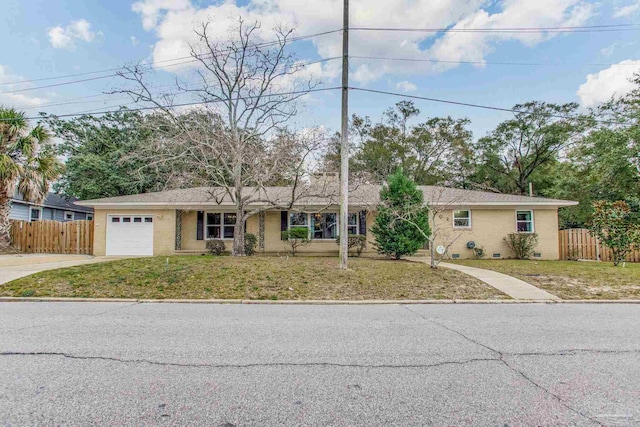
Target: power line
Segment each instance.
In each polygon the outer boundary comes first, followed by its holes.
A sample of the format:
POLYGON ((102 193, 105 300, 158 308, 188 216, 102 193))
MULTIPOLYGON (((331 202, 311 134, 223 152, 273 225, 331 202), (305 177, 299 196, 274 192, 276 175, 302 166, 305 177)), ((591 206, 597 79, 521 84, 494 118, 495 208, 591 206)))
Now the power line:
MULTIPOLYGON (((7 94, 52 87, 68 84, 72 84, 118 76, 117 71, 129 71, 125 66, 121 67, 59 76, 9 82, 1 82, 0 86, 7 85, 12 85, 30 83, 42 81, 57 80, 65 78, 78 77, 89 75, 111 72, 109 75, 75 81, 68 82, 52 85, 2 92, 0 94, 7 94)), ((338 29, 301 36, 294 37, 284 40, 275 40, 259 43, 249 46, 251 49, 274 46, 283 43, 288 44, 299 41, 339 32, 342 30, 338 29)), ((164 68, 187 63, 199 61, 199 58, 204 58, 211 55, 211 53, 198 54, 196 59, 191 55, 177 58, 173 58, 155 62, 147 67, 148 68, 145 72, 155 68, 164 68), (185 60, 186 58, 190 61, 181 62, 174 64, 170 64, 158 67, 156 64, 161 64, 169 62, 185 60)), ((226 49, 222 51, 229 51, 232 49, 226 49)))
MULTIPOLYGON (((0 95, 17 93, 49 88, 69 85, 110 78, 117 77, 121 75, 117 73, 112 74, 90 78, 58 83, 36 87, 19 89, 2 92, 0 92, 0 95)), ((191 60, 157 67, 148 66, 147 69, 141 72, 147 72, 154 68, 167 68, 169 67, 197 61, 195 58, 191 60)), ((125 70, 125 68, 121 68, 120 70, 125 70)))
MULTIPOLYGON (((48 107, 54 107, 75 104, 82 104, 102 102, 113 101, 113 98, 105 98, 92 101, 84 101, 76 102, 74 101, 92 98, 102 97, 110 94, 104 93, 99 94, 73 98, 62 99, 55 102, 35 106, 19 107, 22 110, 30 110, 48 107)), ((335 57, 325 58, 318 60, 302 62, 291 65, 291 68, 298 68, 298 69, 306 67, 310 65, 332 61, 342 57, 337 56, 335 57)), ((175 82, 170 84, 160 85, 153 85, 147 87, 150 89, 155 89, 169 87, 175 87, 175 82)), ((203 83, 199 80, 197 81, 191 81, 180 83, 188 86, 194 84, 203 83)), ((187 93, 189 91, 179 91, 175 95, 187 93)), ((118 98, 118 100, 125 99, 131 99, 129 98, 118 98)))
MULTIPOLYGON (((387 95, 396 96, 405 98, 422 100, 434 102, 482 109, 514 113, 527 114, 531 115, 532 113, 524 110, 520 110, 509 108, 498 107, 464 102, 447 100, 435 98, 413 95, 370 89, 352 87, 349 89, 359 91, 387 95)), ((550 117, 565 119, 571 119, 574 117, 563 115, 555 115, 551 114, 550 117)), ((620 123, 609 121, 595 120, 596 122, 604 124, 620 124, 620 123)))
POLYGON ((408 32, 459 33, 527 33, 550 32, 554 33, 571 32, 608 32, 631 31, 636 31, 640 30, 639 24, 617 24, 613 25, 574 26, 540 27, 514 27, 492 28, 457 28, 453 27, 445 28, 410 28, 376 27, 359 27, 351 28, 351 30, 364 31, 375 31, 408 32))
MULTIPOLYGON (((502 65, 525 66, 553 66, 562 65, 564 64, 542 63, 507 62, 481 61, 471 61, 449 60, 429 59, 411 58, 389 57, 363 56, 350 56, 350 58, 357 59, 380 60, 396 61, 415 62, 442 63, 464 64, 487 65, 502 65)), ((589 66, 607 66, 620 65, 638 67, 636 64, 624 64, 602 63, 590 63, 582 65, 589 66)))
MULTIPOLYGON (((332 87, 328 88, 321 88, 278 93, 267 94, 241 97, 234 97, 233 100, 248 100, 263 97, 302 95, 309 93, 335 90, 343 88, 340 87, 332 87)), ((92 113, 99 115, 117 112, 119 110, 109 110, 99 111, 97 112, 92 110, 83 112, 55 115, 46 115, 31 117, 24 117, 24 120, 37 120, 45 118, 55 117, 60 118, 81 116, 85 114, 92 113)), ((225 102, 224 100, 211 100, 209 101, 204 101, 183 103, 164 106, 164 108, 171 109, 181 107, 212 104, 214 103, 225 102)), ((141 111, 156 110, 162 108, 157 106, 150 106, 132 109, 128 109, 128 111, 141 111)), ((4 119, 0 118, 0 121, 9 121, 13 119, 4 119)))

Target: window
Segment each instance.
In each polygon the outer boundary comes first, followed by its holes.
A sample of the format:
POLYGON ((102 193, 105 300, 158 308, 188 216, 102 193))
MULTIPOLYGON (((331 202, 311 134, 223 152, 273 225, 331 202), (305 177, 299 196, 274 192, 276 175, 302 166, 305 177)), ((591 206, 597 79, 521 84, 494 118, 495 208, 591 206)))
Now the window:
POLYGON ((135 217, 134 219, 134 223, 142 223, 142 218, 140 217, 135 217))
POLYGON ((358 229, 359 231, 358 224, 358 215, 355 213, 349 213, 348 216, 348 234, 358 235, 358 229))
MULTIPOLYGON (((336 239, 339 235, 339 217, 338 213, 312 213, 312 214, 297 212, 290 212, 288 229, 301 227, 308 228, 313 239, 336 239)), ((359 220, 357 212, 348 214, 348 234, 359 234, 359 220)))
POLYGON ((30 207, 30 221, 38 221, 42 220, 42 208, 38 207, 32 207, 34 206, 30 207))
POLYGON ((123 223, 129 223, 131 222, 131 218, 129 217, 123 217, 122 220, 123 223))
POLYGON ((118 223, 120 222, 120 218, 118 217, 112 217, 111 220, 112 223, 118 223))
POLYGON ((207 212, 206 217, 206 239, 210 240, 213 239, 233 239, 236 220, 236 213, 223 213, 207 212))
POLYGON ((75 218, 75 213, 70 211, 65 211, 64 214, 64 220, 67 221, 73 221, 75 218))
POLYGON ((524 211, 516 211, 516 228, 517 232, 528 233, 533 233, 534 231, 533 211, 529 210, 524 211))
POLYGON ((145 223, 151 223, 153 222, 153 218, 151 217, 145 217, 145 223))
POLYGON ((307 227, 309 223, 308 220, 308 215, 309 214, 305 213, 293 212, 295 213, 290 213, 290 221, 289 223, 290 227, 307 227))
POLYGON ((233 239, 237 215, 234 213, 224 213, 224 228, 223 235, 225 239, 233 239))
POLYGON ((453 212, 453 228, 471 228, 471 210, 457 210, 453 212))
POLYGON ((311 215, 311 227, 314 239, 335 239, 338 233, 337 220, 337 213, 317 213, 311 215))
POLYGON ((89 221, 93 220, 93 214, 86 214, 86 220, 89 221))

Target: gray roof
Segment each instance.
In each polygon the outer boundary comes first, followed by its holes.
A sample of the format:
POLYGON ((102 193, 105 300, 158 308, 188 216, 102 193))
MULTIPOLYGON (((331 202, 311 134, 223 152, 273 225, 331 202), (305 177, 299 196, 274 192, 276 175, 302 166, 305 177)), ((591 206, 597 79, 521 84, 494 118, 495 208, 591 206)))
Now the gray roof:
POLYGON ((42 203, 38 204, 27 201, 17 192, 12 199, 13 202, 34 205, 48 207, 61 210, 80 212, 86 212, 90 213, 93 212, 93 208, 86 206, 82 206, 75 204, 80 199, 74 198, 67 198, 61 195, 53 193, 48 193, 45 199, 42 203))
MULTIPOLYGON (((220 187, 200 187, 196 188, 183 189, 82 201, 78 203, 86 206, 149 206, 172 206, 190 208, 212 206, 234 206, 233 199, 220 187)), ((425 202, 434 205, 478 206, 526 205, 537 206, 575 206, 577 202, 539 197, 535 197, 431 186, 419 186, 425 196, 425 202)), ((251 201, 250 206, 270 205, 276 207, 289 205, 293 197, 297 207, 338 205, 339 201, 339 189, 336 184, 321 186, 301 186, 297 188, 295 197, 292 196, 292 187, 244 188, 243 195, 249 197, 251 201)), ((350 206, 373 206, 379 203, 381 186, 367 184, 351 189, 349 199, 350 206)))

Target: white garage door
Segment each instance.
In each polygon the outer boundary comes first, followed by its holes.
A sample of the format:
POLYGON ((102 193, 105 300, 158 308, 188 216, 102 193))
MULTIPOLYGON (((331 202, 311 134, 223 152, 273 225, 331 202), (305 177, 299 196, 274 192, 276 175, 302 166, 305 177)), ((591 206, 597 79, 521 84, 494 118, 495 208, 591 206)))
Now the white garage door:
POLYGON ((126 216, 107 216, 106 243, 106 256, 153 256, 153 227, 154 217, 146 215, 126 216))

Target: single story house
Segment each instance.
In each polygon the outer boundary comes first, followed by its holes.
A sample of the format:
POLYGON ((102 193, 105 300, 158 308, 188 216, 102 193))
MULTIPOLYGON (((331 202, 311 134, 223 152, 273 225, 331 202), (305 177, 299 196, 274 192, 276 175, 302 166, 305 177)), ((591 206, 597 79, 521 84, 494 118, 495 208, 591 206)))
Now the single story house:
MULTIPOLYGON (((235 206, 230 195, 220 188, 193 188, 83 201, 79 205, 95 208, 94 254, 116 256, 136 255, 141 256, 205 253, 207 240, 220 239, 227 241, 227 250, 231 249, 236 217, 235 206)), ((558 222, 558 208, 578 204, 572 201, 427 186, 420 186, 427 202, 437 213, 434 226, 439 230, 435 245, 448 246, 447 256, 454 258, 472 258, 474 252, 468 247, 472 241, 491 258, 507 258, 511 256, 502 240, 508 233, 537 233, 540 240, 535 252, 538 259, 559 259, 558 222)), ((338 229, 338 209, 337 184, 311 189, 307 187, 297 194, 289 187, 245 188, 243 194, 255 201, 249 204, 247 212, 257 212, 247 219, 246 231, 258 237, 257 253, 272 254, 287 254, 287 246, 281 239, 282 231, 292 227, 308 227, 312 243, 299 249, 300 254, 335 255, 339 252, 336 240, 338 229)), ((360 185, 349 192, 349 233, 367 235, 367 245, 364 255, 375 255, 375 237, 370 231, 375 219, 381 185, 360 185)))
POLYGON ((62 222, 78 220, 93 220, 93 208, 77 205, 75 202, 79 199, 73 198, 66 198, 60 195, 52 193, 48 193, 44 201, 38 204, 24 200, 20 194, 16 193, 11 200, 10 219, 28 221, 52 220, 62 222))

